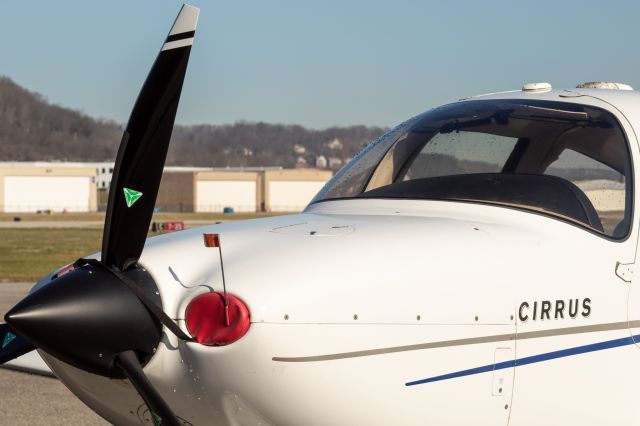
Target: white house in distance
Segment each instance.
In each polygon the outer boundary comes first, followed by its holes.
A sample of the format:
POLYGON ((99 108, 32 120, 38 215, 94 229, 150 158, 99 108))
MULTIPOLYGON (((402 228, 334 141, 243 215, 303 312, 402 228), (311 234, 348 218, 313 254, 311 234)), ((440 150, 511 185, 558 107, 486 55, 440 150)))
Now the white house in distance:
POLYGON ((327 143, 327 147, 331 149, 332 150, 342 150, 343 148, 343 144, 338 138, 334 138, 334 139, 330 141, 327 143))
POLYGON ((316 157, 316 159, 315 164, 316 168, 321 169, 327 168, 328 163, 326 158, 324 155, 320 155, 316 157))

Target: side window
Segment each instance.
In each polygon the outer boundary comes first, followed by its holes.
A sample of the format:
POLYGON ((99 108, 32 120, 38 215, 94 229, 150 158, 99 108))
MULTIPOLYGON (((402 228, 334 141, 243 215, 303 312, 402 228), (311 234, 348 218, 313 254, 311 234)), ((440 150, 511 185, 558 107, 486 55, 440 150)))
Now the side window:
POLYGON ((563 178, 573 183, 585 194, 597 212, 606 233, 615 237, 623 237, 627 227, 624 222, 626 201, 625 194, 625 176, 614 169, 594 159, 570 149, 564 149, 556 160, 550 164, 544 173, 563 178))
POLYGON ((414 124, 422 117, 416 116, 404 122, 393 129, 388 131, 373 142, 365 147, 348 163, 339 170, 333 178, 329 180, 311 202, 311 204, 317 201, 327 199, 352 197, 361 193, 369 178, 381 159, 385 154, 393 143, 399 138, 414 124))

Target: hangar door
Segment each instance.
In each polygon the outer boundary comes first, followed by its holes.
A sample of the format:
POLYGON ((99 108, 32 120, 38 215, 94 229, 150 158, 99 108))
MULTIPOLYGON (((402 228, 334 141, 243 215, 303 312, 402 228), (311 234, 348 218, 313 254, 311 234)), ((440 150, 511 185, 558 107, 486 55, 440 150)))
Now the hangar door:
POLYGON ((196 187, 196 212, 222 212, 225 207, 231 207, 237 212, 256 212, 256 181, 198 181, 196 187))
POLYGON ((88 212, 90 205, 90 196, 91 178, 84 176, 5 176, 4 181, 4 212, 35 212, 39 210, 44 210, 78 212, 88 212))
POLYGON ((269 184, 269 207, 271 211, 278 212, 297 212, 303 210, 320 189, 324 186, 325 181, 271 181, 269 184))

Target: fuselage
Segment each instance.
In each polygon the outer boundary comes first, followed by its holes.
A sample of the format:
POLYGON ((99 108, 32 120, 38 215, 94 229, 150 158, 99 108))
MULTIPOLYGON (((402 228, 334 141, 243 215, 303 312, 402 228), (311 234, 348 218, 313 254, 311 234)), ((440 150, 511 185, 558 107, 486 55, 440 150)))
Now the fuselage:
MULTIPOLYGON (((553 413, 554 424, 639 424, 640 415, 633 409, 640 376, 640 351, 633 336, 640 333, 640 297, 627 273, 636 258, 638 224, 635 214, 623 239, 608 236, 568 219, 513 206, 491 205, 471 200, 393 199, 374 197, 316 201, 301 214, 240 222, 229 222, 149 239, 139 262, 152 275, 160 292, 164 310, 185 329, 185 308, 197 294, 222 290, 220 258, 202 244, 203 232, 221 235, 227 290, 242 299, 251 310, 251 327, 246 335, 229 346, 216 347, 180 342, 167 332, 145 371, 181 419, 192 424, 370 425, 407 424, 446 424, 537 425, 546 413, 553 413)), ((118 424, 138 424, 149 412, 128 382, 94 376, 43 354, 55 373, 81 399, 108 420, 118 424)), ((541 99, 588 105, 608 110, 621 124, 632 160, 640 158, 634 128, 640 128, 640 97, 632 92, 581 90, 572 92, 516 93, 491 95, 482 99, 541 99)))

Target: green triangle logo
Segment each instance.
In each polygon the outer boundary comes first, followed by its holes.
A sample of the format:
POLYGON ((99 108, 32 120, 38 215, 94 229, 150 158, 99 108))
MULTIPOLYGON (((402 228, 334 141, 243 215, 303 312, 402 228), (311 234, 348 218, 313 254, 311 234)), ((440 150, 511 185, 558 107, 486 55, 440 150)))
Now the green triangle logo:
POLYGON ((161 426, 162 422, 162 421, 161 417, 156 414, 157 413, 151 412, 153 419, 154 426, 161 426))
POLYGON ((142 197, 143 193, 124 187, 123 190, 127 207, 131 207, 134 203, 142 197))
POLYGON ((2 349, 3 349, 8 345, 15 339, 16 335, 10 332, 6 332, 8 333, 6 334, 2 345, 2 349))

